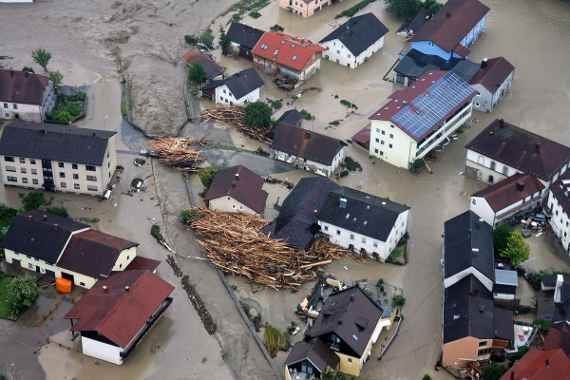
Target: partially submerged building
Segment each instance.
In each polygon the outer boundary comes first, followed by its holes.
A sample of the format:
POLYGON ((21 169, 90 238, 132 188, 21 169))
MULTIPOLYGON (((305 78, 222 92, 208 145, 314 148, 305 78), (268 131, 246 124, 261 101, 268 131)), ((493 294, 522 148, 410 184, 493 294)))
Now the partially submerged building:
POLYGON ((45 76, 26 71, 6 70, 0 70, 0 119, 18 119, 35 122, 41 122, 47 114, 51 112, 56 102, 56 96, 53 83, 45 76))
POLYGON ((537 319, 555 322, 570 322, 570 276, 563 274, 553 274, 544 276, 541 282, 541 291, 537 297, 537 319))
POLYGON ((261 97, 261 92, 264 82, 255 69, 250 68, 231 75, 225 79, 213 81, 207 84, 206 88, 214 90, 214 97, 215 103, 229 106, 236 105, 244 105, 259 101, 261 97))
POLYGON ((563 175, 552 185, 548 194, 546 210, 550 217, 549 222, 553 232, 559 241, 564 252, 568 255, 570 255, 570 172, 568 171, 563 175))
POLYGON ((474 99, 474 108, 479 111, 486 112, 493 112, 497 106, 511 90, 515 68, 510 62, 503 57, 498 57, 490 59, 486 58, 482 60, 479 71, 470 79, 471 86, 479 93, 474 99))
POLYGON ((252 51, 259 40, 264 33, 264 31, 252 27, 238 22, 233 22, 227 32, 226 35, 230 42, 230 46, 231 52, 241 57, 251 60, 253 60, 252 51))
POLYGON ((338 1, 336 0, 279 0, 279 7, 288 11, 294 14, 302 16, 303 18, 312 16, 316 12, 322 10, 325 6, 329 6, 338 1))

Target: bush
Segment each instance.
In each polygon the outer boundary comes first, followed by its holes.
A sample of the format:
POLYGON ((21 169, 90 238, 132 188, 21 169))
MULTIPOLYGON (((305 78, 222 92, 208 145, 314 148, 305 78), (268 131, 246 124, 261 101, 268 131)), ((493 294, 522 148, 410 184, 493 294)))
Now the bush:
POLYGON ((9 307, 14 316, 18 316, 34 304, 39 295, 39 289, 34 279, 28 276, 19 276, 11 279, 8 284, 6 295, 9 307))
POLYGON ((63 207, 50 207, 46 209, 46 212, 51 215, 62 217, 66 217, 65 218, 69 217, 68 211, 63 207))
POLYGON ((345 99, 341 99, 340 102, 343 106, 348 107, 346 108, 358 109, 358 106, 357 106, 353 103, 345 99))
POLYGON ((18 213, 18 209, 11 208, 4 205, 0 204, 0 241, 3 240, 14 218, 18 213))
POLYGON ((507 241, 512 232, 512 228, 507 224, 503 224, 496 227, 493 233, 494 245, 495 252, 500 252, 505 249, 507 245, 507 241))
POLYGON ((41 192, 30 192, 25 195, 21 196, 22 200, 23 207, 25 211, 30 211, 38 209, 42 207, 46 204, 45 195, 41 192))
POLYGON ((201 182, 206 189, 209 188, 214 178, 218 171, 218 168, 211 166, 199 170, 198 174, 201 182))
POLYGON ((180 222, 186 225, 190 225, 193 221, 200 219, 203 215, 196 209, 186 209, 188 210, 183 210, 180 214, 180 222))
POLYGON ((278 350, 287 351, 290 346, 289 338, 287 334, 282 332, 276 328, 268 324, 265 327, 264 335, 265 345, 271 357, 276 357, 278 350))
POLYGON ((271 107, 275 110, 278 110, 282 108, 283 104, 282 105, 282 100, 279 99, 275 100, 268 99, 267 101, 271 107))
POLYGON ((493 362, 490 362, 488 366, 483 369, 482 374, 482 379, 485 380, 499 380, 502 376, 507 370, 507 367, 497 364, 493 362))
POLYGON ((314 120, 316 118, 313 115, 304 109, 303 109, 299 111, 303 116, 304 119, 310 121, 310 120, 314 120))
POLYGON ((406 302, 406 300, 404 296, 400 294, 399 294, 392 296, 392 303, 393 307, 400 307, 400 308, 404 306, 406 302))
POLYGON ((157 224, 153 224, 151 227, 151 232, 150 230, 151 236, 153 236, 157 241, 157 242, 161 243, 165 241, 164 236, 162 235, 160 226, 157 224))
POLYGON ((552 321, 546 320, 535 320, 533 323, 536 327, 540 329, 543 333, 546 333, 550 328, 552 324, 552 321))
POLYGON ((259 18, 260 16, 261 18, 261 14, 260 13, 256 11, 251 11, 253 12, 249 12, 249 16, 255 19, 259 18))
POLYGON ((245 109, 245 124, 250 127, 257 129, 268 129, 271 125, 271 119, 272 111, 271 107, 266 104, 262 102, 254 102, 247 105, 245 109))
POLYGON ((432 377, 430 375, 426 374, 422 377, 422 380, 432 380, 432 377))
POLYGON ((199 85, 205 83, 207 79, 207 75, 202 65, 194 63, 194 64, 189 65, 187 70, 188 72, 187 77, 188 75, 188 79, 192 84, 199 85))
POLYGON ((202 44, 209 49, 213 49, 214 47, 214 41, 215 37, 210 29, 208 29, 201 33, 198 39, 200 44, 202 44))
POLYGON ((48 120, 50 119, 60 123, 69 123, 75 121, 82 113, 83 108, 83 104, 86 98, 86 94, 80 91, 79 93, 69 96, 58 95, 56 104, 50 115, 48 115, 48 120))
POLYGON ((345 159, 344 164, 346 168, 350 171, 362 171, 362 167, 358 162, 351 158, 352 157, 347 156, 345 159))
POLYGON ((189 45, 191 46, 195 46, 199 41, 199 38, 193 35, 185 35, 184 38, 185 42, 189 45))

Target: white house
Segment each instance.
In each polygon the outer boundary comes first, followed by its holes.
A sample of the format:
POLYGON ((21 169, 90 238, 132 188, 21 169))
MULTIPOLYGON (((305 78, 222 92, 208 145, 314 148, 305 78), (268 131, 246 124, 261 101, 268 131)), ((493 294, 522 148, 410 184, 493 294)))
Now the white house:
POLYGON ((551 186, 548 196, 547 205, 547 210, 550 216, 549 222, 555 235, 557 236, 565 252, 570 256, 570 175, 567 173, 551 186))
POLYGON ((56 97, 53 84, 47 77, 26 71, 0 70, 0 119, 19 119, 37 122, 41 122, 47 113, 51 112, 56 102, 56 97))
POLYGON ((49 215, 41 211, 34 211, 16 216, 7 233, 3 243, 5 260, 9 263, 18 265, 25 269, 44 274, 51 274, 56 278, 65 278, 71 280, 75 285, 89 289, 99 280, 107 277, 116 272, 123 271, 132 263, 137 254, 136 249, 139 244, 94 230, 85 224, 76 222, 71 219, 49 215))
POLYGON ((264 179, 245 167, 240 165, 221 170, 215 175, 209 188, 204 196, 205 201, 211 210, 222 212, 233 212, 244 213, 263 216, 266 204, 268 193, 261 189, 264 183, 264 179))
POLYGON ((145 270, 133 270, 115 274, 108 278, 101 281, 87 292, 82 297, 64 317, 70 320, 73 339, 81 337, 82 354, 118 365, 122 365, 124 361, 133 351, 136 346, 159 320, 173 300, 170 296, 174 287, 150 272, 145 270))
POLYGON ((384 198, 379 198, 372 195, 348 188, 344 188, 338 191, 329 193, 317 216, 317 222, 322 232, 332 243, 378 260, 385 261, 407 232, 410 208, 384 198))
POLYGON ((501 119, 496 119, 466 146, 466 164, 465 175, 492 184, 518 173, 530 174, 538 178, 547 189, 567 170, 570 160, 570 148, 561 144, 518 127, 501 119))
POLYGON ((328 177, 338 172, 339 168, 345 157, 345 151, 346 143, 328 136, 322 135, 303 128, 281 124, 275 127, 272 145, 272 156, 274 159, 288 163, 298 168, 328 177))
POLYGON ((539 206, 543 198, 544 186, 537 178, 531 175, 518 173, 516 174, 473 194, 470 203, 470 210, 476 214, 486 222, 493 227, 500 223, 505 222, 510 218, 521 212, 532 210, 539 206))
POLYGON ((320 44, 326 49, 323 56, 324 58, 350 68, 355 68, 367 61, 370 57, 381 49, 384 44, 384 37, 388 30, 386 26, 375 16, 371 12, 351 18, 347 21, 321 40, 320 44))
POLYGON ((472 114, 472 99, 477 93, 464 81, 452 72, 434 71, 426 74, 416 81, 413 85, 394 92, 380 109, 370 116, 371 124, 369 154, 393 165, 407 169, 413 168, 414 164, 423 158, 469 120, 472 114))
POLYGON ((252 103, 260 100, 261 92, 264 82, 255 69, 250 68, 237 73, 225 79, 211 82, 207 87, 215 87, 215 101, 217 104, 232 105, 243 105, 247 103, 252 103))
POLYGON ((0 167, 3 184, 7 185, 51 191, 73 192, 73 193, 102 196, 108 188, 117 164, 114 142, 114 136, 117 132, 47 124, 39 124, 21 121, 15 121, 5 126, 0 139, 0 167))
POLYGON ((503 57, 488 59, 485 58, 481 63, 480 69, 473 77, 470 82, 475 91, 479 94, 474 99, 474 108, 479 111, 486 112, 492 112, 498 104, 510 91, 512 84, 515 69, 513 65, 503 57))

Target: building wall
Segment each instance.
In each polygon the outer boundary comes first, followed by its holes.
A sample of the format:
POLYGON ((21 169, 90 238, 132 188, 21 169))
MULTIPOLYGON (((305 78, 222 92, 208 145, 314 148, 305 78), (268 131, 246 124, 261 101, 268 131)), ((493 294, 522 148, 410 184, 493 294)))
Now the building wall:
POLYGON ((257 215, 257 212, 240 202, 229 196, 226 196, 214 199, 213 199, 208 202, 208 206, 211 210, 223 212, 244 213, 253 215, 257 215))
POLYGON ((479 111, 484 112, 492 112, 500 102, 510 91, 512 84, 514 73, 511 73, 499 87, 494 93, 490 93, 485 87, 480 84, 472 85, 473 89, 479 93, 474 99, 474 108, 479 111))
POLYGON ((321 10, 325 6, 331 4, 332 0, 313 0, 307 4, 302 0, 279 0, 279 6, 284 9, 288 10, 295 14, 301 15, 303 17, 309 17, 313 15, 317 11, 321 10))
POLYGON ((478 39, 481 33, 485 31, 486 29, 486 19, 487 15, 479 21, 465 37, 461 40, 460 44, 466 47, 469 47, 475 43, 478 39))
POLYGON ((83 354, 92 357, 106 361, 118 365, 123 365, 123 360, 121 356, 122 348, 105 343, 89 338, 81 336, 82 350, 83 354))
POLYGON ((493 209, 489 205, 486 199, 481 197, 471 197, 470 206, 470 210, 472 211, 485 221, 485 222, 494 227, 495 219, 495 213, 493 209))
POLYGON ((307 171, 327 177, 333 175, 344 160, 345 156, 345 148, 342 148, 332 160, 331 165, 327 165, 320 163, 308 160, 280 151, 274 150, 271 156, 276 160, 285 162, 307 171))
POLYGON ((18 114, 18 118, 24 120, 34 122, 41 122, 43 113, 41 105, 33 105, 17 103, 0 102, 0 118, 9 119, 14 119, 18 114))
POLYGON ((324 54, 324 58, 341 65, 346 66, 351 68, 355 68, 364 63, 374 54, 382 48, 384 44, 384 37, 382 37, 370 46, 358 56, 354 56, 346 46, 338 39, 337 39, 320 44, 327 49, 324 54))
POLYGON ((570 256, 570 215, 566 212, 565 212, 560 203, 551 191, 549 191, 547 203, 548 208, 551 214, 551 217, 549 222, 555 235, 556 235, 565 251, 570 256))
POLYGON ((479 180, 483 182, 491 184, 496 183, 506 178, 518 173, 522 173, 522 172, 512 167, 493 160, 472 150, 467 149, 466 156, 466 167, 471 168, 471 170, 467 172, 479 180), (494 170, 490 168, 494 166, 494 170))
POLYGON ((483 340, 473 337, 465 337, 454 341, 443 344, 442 353, 442 366, 450 368, 465 368, 468 362, 477 360, 480 347, 480 342, 485 345, 480 348, 485 349, 491 347, 492 341, 490 340, 483 340))
POLYGON ((372 120, 371 124, 370 155, 380 159, 398 167, 409 169, 411 157, 415 157, 415 152, 417 148, 416 142, 408 135, 389 121, 377 120, 372 120))
POLYGON ((359 358, 347 355, 337 352, 334 353, 339 357, 339 372, 341 372, 353 376, 358 377, 362 368, 361 362, 359 358))
POLYGON ((236 99, 234 95, 230 90, 227 85, 223 85, 215 88, 215 101, 217 104, 234 105, 243 105, 247 103, 251 103, 255 102, 259 100, 261 95, 261 88, 256 89, 240 98, 236 99))
POLYGON ((113 271, 123 271, 135 258, 137 254, 137 247, 135 246, 122 251, 117 259, 117 260, 112 270, 113 271))

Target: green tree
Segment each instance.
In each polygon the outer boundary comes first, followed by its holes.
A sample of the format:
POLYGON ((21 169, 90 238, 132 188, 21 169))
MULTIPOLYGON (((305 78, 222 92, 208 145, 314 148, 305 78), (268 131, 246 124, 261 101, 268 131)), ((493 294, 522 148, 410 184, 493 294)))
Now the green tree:
POLYGON ((7 301, 12 313, 16 316, 20 315, 31 306, 34 304, 39 295, 39 289, 34 279, 28 276, 19 276, 11 279, 8 284, 6 293, 7 301))
POLYGON ((258 129, 268 129, 271 125, 271 119, 272 111, 271 107, 266 104, 262 102, 254 102, 247 105, 245 109, 245 122, 247 126, 258 129))
POLYGON ((40 208, 46 204, 45 195, 41 192, 30 192, 22 197, 22 202, 24 210, 27 211, 35 210, 40 208))
POLYGON ((432 380, 432 378, 429 374, 425 374, 422 378, 422 380, 432 380))
POLYGON ((201 181, 203 185, 206 189, 209 188, 214 178, 218 171, 219 170, 215 167, 211 166, 209 167, 203 168, 199 170, 198 174, 201 181))
POLYGON ((329 368, 321 375, 321 380, 350 380, 355 379, 353 376, 347 375, 329 368))
POLYGON ((63 123, 70 123, 73 119, 73 118, 72 114, 68 111, 62 110, 64 111, 58 111, 53 114, 53 119, 58 122, 63 123))
POLYGON ((483 369, 482 374, 482 379, 485 380, 499 380, 502 376, 507 370, 505 366, 497 364, 494 362, 490 362, 488 366, 483 369))
POLYGON ((214 35, 210 29, 207 29, 199 35, 199 42, 205 46, 209 49, 213 49, 214 47, 214 39, 215 39, 214 35))
POLYGON ((46 50, 42 48, 41 48, 34 50, 32 53, 32 57, 34 61, 35 62, 43 68, 44 72, 48 73, 47 66, 51 58, 51 53, 50 53, 46 50))
POLYGON ((421 4, 419 0, 384 0, 387 6, 388 11, 395 15, 397 18, 404 19, 411 19, 417 14, 421 7, 421 4))
POLYGON ((500 256, 505 257, 510 259, 513 266, 517 268, 520 264, 528 259, 530 255, 530 249, 528 245, 524 240, 522 234, 518 231, 513 231, 507 240, 507 244, 504 250, 500 251, 500 256))
POLYGON ((506 224, 502 224, 495 228, 493 234, 494 242, 494 246, 495 252, 500 252, 504 250, 507 246, 507 242, 512 232, 512 228, 506 224))
POLYGON ((56 92, 59 92, 60 85, 62 84, 63 78, 63 74, 60 73, 62 72, 56 71, 50 71, 48 75, 49 80, 53 82, 54 88, 56 92))
POLYGON ((400 307, 400 308, 404 306, 406 302, 406 298, 402 295, 400 294, 396 294, 398 295, 394 295, 392 299, 392 303, 394 307, 400 307))
POLYGON ((188 79, 192 84, 199 85, 203 84, 207 80, 207 76, 205 71, 201 64, 197 64, 195 63, 188 66, 188 79))
POLYGON ((426 0, 422 3, 422 7, 428 11, 428 13, 433 14, 437 13, 443 6, 443 4, 438 2, 437 0, 426 0))
POLYGON ((223 29, 220 29, 219 41, 221 50, 223 55, 227 55, 229 53, 230 43, 231 43, 230 39, 223 29))
POLYGON ((18 214, 18 210, 13 208, 8 207, 0 204, 0 241, 3 240, 11 224, 14 217, 18 214))

